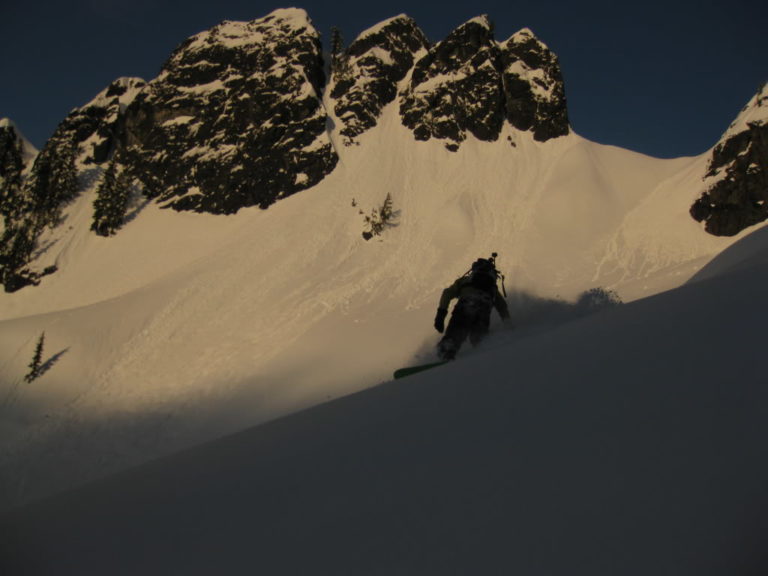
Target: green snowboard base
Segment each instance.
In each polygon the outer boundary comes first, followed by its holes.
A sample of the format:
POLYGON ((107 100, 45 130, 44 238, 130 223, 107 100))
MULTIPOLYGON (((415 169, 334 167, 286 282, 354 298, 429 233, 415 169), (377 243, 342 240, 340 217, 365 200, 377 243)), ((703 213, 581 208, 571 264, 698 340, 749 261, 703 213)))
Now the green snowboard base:
POLYGON ((397 370, 393 373, 393 376, 396 380, 422 371, 445 364, 449 361, 445 360, 444 361, 440 361, 421 365, 401 368, 397 370))

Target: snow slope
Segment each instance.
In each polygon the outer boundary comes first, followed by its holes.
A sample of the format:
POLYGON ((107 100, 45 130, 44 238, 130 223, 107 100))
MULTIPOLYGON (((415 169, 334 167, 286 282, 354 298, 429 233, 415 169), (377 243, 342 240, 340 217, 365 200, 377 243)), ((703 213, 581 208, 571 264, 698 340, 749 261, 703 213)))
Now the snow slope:
POLYGON ((768 525, 768 461, 764 439, 768 431, 768 389, 765 385, 762 337, 768 314, 758 303, 768 288, 768 230, 759 230, 724 253, 689 284, 535 334, 504 331, 492 337, 488 345, 451 364, 321 405, 10 513, 0 519, 0 561, 8 574, 288 574, 370 575, 419 574, 684 575, 763 574, 768 570, 765 536, 768 525))
POLYGON ((250 209, 228 217, 163 211, 152 205, 138 205, 132 221, 114 238, 99 238, 88 231, 97 174, 90 174, 90 190, 69 208, 67 222, 44 240, 39 266, 56 263, 60 270, 35 288, 0 297, 0 509, 32 499, 388 380, 393 369, 429 354, 437 339, 431 326, 440 291, 468 268, 472 260, 496 250, 519 316, 529 318, 524 306, 537 298, 570 297, 595 286, 616 289, 625 301, 680 285, 737 238, 710 238, 688 215, 688 207, 699 194, 706 157, 660 160, 586 141, 575 134, 542 144, 508 126, 498 142, 468 141, 454 154, 437 142, 416 142, 401 124, 395 107, 388 107, 378 127, 360 137, 360 146, 344 147, 335 133, 331 135, 341 158, 339 166, 321 184, 264 210, 250 209), (382 237, 363 241, 364 217, 391 193, 399 219, 382 237), (45 332, 45 375, 29 385, 22 381, 39 336, 45 332))

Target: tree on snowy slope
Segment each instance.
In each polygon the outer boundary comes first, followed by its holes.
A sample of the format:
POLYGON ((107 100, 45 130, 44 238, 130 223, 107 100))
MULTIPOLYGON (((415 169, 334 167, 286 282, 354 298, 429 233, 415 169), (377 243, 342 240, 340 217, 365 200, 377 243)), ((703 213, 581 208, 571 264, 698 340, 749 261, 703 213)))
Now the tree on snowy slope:
POLYGON ((24 379, 27 383, 31 383, 41 375, 42 368, 42 358, 44 346, 45 335, 44 331, 38 339, 32 361, 28 364, 29 372, 25 375, 24 379))
POLYGON ((106 237, 115 234, 124 224, 129 197, 131 179, 127 170, 121 169, 115 154, 109 163, 97 192, 97 196, 94 202, 94 213, 91 228, 98 235, 106 237))
POLYGON ((42 225, 54 226, 59 222, 61 208, 76 197, 78 189, 77 169, 75 163, 77 152, 77 146, 72 139, 68 139, 63 142, 49 141, 39 155, 34 164, 27 185, 27 196, 31 203, 31 210, 36 213, 42 225))
POLYGON ((75 161, 77 153, 77 145, 69 138, 65 142, 50 140, 35 161, 29 178, 18 195, 3 204, 3 213, 5 217, 5 227, 0 248, 0 279, 7 292, 12 292, 37 281, 38 275, 25 269, 31 260, 40 234, 46 226, 56 226, 60 223, 62 207, 75 198, 78 191, 78 182, 75 161))
POLYGON ((15 205, 19 202, 22 186, 22 175, 23 165, 21 143, 13 130, 2 128, 0 132, 0 213, 5 219, 13 214, 15 205))
POLYGON ((341 32, 338 28, 333 27, 331 33, 331 73, 333 80, 337 87, 334 91, 335 94, 340 90, 347 90, 354 82, 353 73, 348 52, 344 48, 344 41, 341 32))
POLYGON ((6 292, 12 292, 33 282, 32 278, 22 270, 29 261, 35 246, 35 240, 36 234, 34 225, 29 220, 4 230, 0 247, 0 280, 5 288, 6 292))
POLYGON ((339 67, 343 56, 343 38, 340 30, 334 26, 331 30, 331 70, 333 74, 337 73, 339 67))
POLYGON ((57 147, 52 159, 52 168, 50 179, 47 184, 47 200, 44 204, 48 224, 53 226, 58 224, 61 208, 75 199, 79 189, 76 162, 78 147, 71 138, 66 140, 57 147))
POLYGON ((368 225, 369 229, 363 232, 363 238, 368 241, 375 236, 380 236, 387 227, 395 226, 394 220, 397 216, 399 212, 395 212, 391 195, 388 193, 383 204, 378 208, 373 209, 370 215, 365 217, 365 221, 368 225))

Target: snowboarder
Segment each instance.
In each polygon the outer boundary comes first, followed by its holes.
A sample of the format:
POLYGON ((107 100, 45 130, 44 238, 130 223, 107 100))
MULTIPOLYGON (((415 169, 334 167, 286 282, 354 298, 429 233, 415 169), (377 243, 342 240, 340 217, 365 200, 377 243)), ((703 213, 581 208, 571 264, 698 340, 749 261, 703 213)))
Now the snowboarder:
POLYGON ((509 319, 509 311, 505 300, 497 286, 497 280, 500 276, 495 266, 496 252, 488 259, 480 258, 473 263, 470 271, 458 279, 442 293, 434 323, 437 332, 446 333, 438 345, 438 355, 444 360, 453 360, 468 335, 473 346, 478 344, 488 332, 492 307, 495 307, 504 322, 509 319), (446 331, 444 325, 450 303, 454 298, 458 299, 446 331))

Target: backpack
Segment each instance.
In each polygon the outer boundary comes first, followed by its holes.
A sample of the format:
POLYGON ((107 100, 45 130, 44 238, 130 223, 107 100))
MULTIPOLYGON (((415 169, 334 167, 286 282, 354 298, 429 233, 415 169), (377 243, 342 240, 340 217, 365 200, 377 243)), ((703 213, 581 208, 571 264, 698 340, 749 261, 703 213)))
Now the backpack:
POLYGON ((498 273, 492 260, 482 258, 475 261, 472 265, 471 269, 468 273, 470 285, 482 291, 495 296, 497 285, 498 273))

